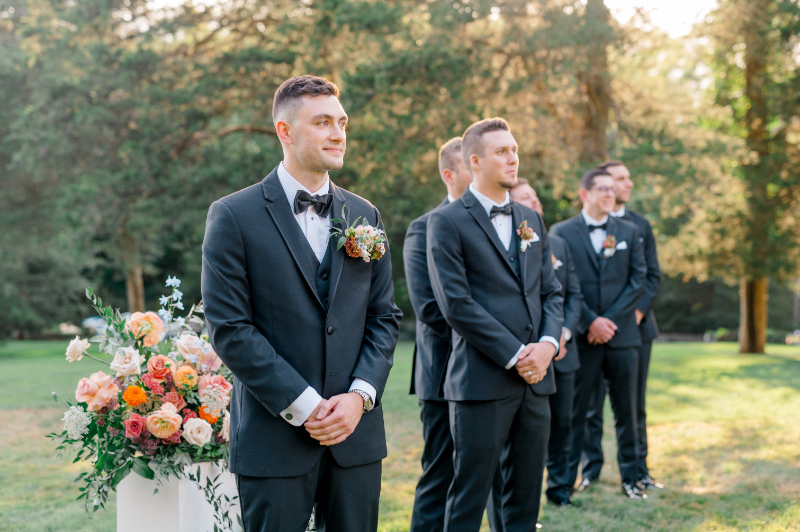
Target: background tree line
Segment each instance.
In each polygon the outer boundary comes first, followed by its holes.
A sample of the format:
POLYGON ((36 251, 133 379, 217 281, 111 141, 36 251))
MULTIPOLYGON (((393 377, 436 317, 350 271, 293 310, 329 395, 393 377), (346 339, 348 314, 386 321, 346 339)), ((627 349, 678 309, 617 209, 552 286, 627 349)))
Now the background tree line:
POLYGON ((88 309, 82 299, 84 285, 92 285, 121 307, 134 310, 154 307, 166 275, 179 275, 188 298, 199 299, 200 248, 207 209, 213 200, 258 181, 282 159, 271 121, 272 94, 283 79, 305 72, 325 76, 343 87, 342 102, 351 119, 345 167, 334 176, 337 183, 370 199, 381 209, 392 248, 398 304, 411 316, 402 269, 402 242, 408 222, 437 204, 444 193, 436 168, 437 147, 475 120, 496 115, 507 117, 521 148, 521 175, 532 181, 542 197, 548 224, 577 213, 577 184, 582 172, 608 157, 625 159, 636 180, 632 207, 646 214, 655 225, 665 280, 656 311, 663 330, 697 332, 722 326, 736 328, 741 313, 742 350, 762 351, 767 327, 767 293, 771 294, 769 324, 776 329, 791 329, 797 320, 790 289, 798 275, 798 169, 800 140, 797 3, 789 0, 727 0, 687 37, 674 40, 649 24, 644 14, 621 27, 601 0, 406 0, 402 1, 288 0, 0 0, 0 304, 6 310, 0 334, 36 335, 62 321, 79 322, 88 309))

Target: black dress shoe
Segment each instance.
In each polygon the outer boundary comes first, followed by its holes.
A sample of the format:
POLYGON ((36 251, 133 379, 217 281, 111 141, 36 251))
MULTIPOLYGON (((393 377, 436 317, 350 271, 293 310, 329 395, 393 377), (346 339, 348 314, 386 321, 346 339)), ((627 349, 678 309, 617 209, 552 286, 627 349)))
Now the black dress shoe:
POLYGON ((548 495, 547 498, 548 503, 560 507, 573 507, 572 501, 568 497, 560 496, 554 496, 552 497, 548 495))
POLYGON ((597 481, 597 478, 587 477, 582 479, 582 481, 578 487, 578 491, 582 492, 586 490, 591 486, 597 481))
POLYGON ((649 489, 663 489, 664 485, 655 481, 649 474, 640 477, 639 482, 642 488, 646 490, 649 489))
POLYGON ((635 484, 627 482, 622 482, 622 489, 623 493, 627 495, 629 499, 634 500, 641 500, 647 498, 647 495, 636 486, 635 484))

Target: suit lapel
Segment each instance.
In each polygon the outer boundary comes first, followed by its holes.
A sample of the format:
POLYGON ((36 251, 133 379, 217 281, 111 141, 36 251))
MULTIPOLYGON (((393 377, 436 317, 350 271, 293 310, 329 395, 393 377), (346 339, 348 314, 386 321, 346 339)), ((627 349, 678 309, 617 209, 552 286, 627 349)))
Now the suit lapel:
POLYGON ((276 168, 262 182, 265 199, 269 202, 266 208, 272 218, 291 254, 318 303, 322 305, 317 292, 315 279, 316 273, 316 266, 311 259, 313 253, 289 206, 285 193, 278 177, 276 168))
MULTIPOLYGON (((516 229, 525 219, 521 209, 519 205, 515 203, 512 203, 513 207, 512 208, 513 215, 512 216, 512 237, 510 246, 521 246, 521 242, 516 232, 516 229)), ((519 259, 520 279, 523 287, 525 287, 525 281, 527 262, 527 252, 520 251, 518 254, 519 259)))
POLYGON ((475 196, 467 189, 462 196, 461 199, 465 206, 489 239, 512 274, 516 275, 508 259, 508 253, 500 240, 496 230, 485 210, 475 196))
POLYGON ((580 238, 584 245, 592 263, 596 270, 600 271, 599 259, 598 255, 595 251, 590 238, 583 216, 579 214, 575 219, 575 229, 578 233, 580 238))
MULTIPOLYGON (((329 304, 328 308, 331 308, 336 295, 346 254, 343 250, 336 250, 337 243, 333 241, 331 251, 333 254, 331 258, 331 279, 333 283, 330 291, 329 304)), ((330 185, 334 196, 331 214, 331 219, 341 219, 342 211, 345 206, 345 199, 342 190, 331 182, 330 185)), ((345 230, 344 224, 346 223, 332 221, 332 227, 338 227, 342 230, 345 230)))

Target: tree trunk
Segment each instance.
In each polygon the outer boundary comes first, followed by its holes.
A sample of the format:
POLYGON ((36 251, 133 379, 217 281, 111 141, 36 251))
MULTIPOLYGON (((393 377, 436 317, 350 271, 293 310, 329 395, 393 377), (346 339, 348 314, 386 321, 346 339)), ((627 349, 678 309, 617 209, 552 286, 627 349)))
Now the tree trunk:
POLYGON ((763 278, 751 280, 742 278, 740 282, 740 322, 739 335, 740 353, 765 353, 768 305, 768 278, 763 278))
POLYGON ((578 75, 584 94, 584 120, 582 150, 580 157, 581 161, 592 163, 600 162, 608 157, 608 147, 607 134, 611 104, 611 92, 607 49, 613 36, 613 31, 610 25, 610 13, 602 0, 588 0, 586 6, 587 31, 591 35, 588 40, 592 43, 587 51, 588 69, 578 75))
POLYGON ((139 251, 138 242, 135 237, 125 230, 121 228, 120 233, 121 237, 122 257, 125 271, 126 283, 126 292, 129 312, 145 312, 145 304, 143 274, 139 251))

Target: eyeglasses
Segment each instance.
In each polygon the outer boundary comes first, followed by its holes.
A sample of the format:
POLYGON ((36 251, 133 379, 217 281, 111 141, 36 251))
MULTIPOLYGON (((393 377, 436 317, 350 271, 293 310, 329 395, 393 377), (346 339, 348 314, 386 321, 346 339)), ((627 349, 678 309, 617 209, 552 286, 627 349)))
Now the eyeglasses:
POLYGON ((594 187, 589 190, 594 190, 600 192, 600 194, 604 195, 611 194, 616 195, 617 191, 618 190, 614 187, 598 186, 600 187, 594 187))

